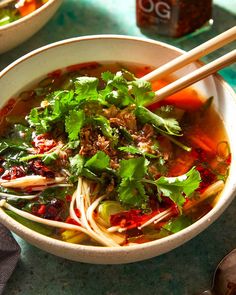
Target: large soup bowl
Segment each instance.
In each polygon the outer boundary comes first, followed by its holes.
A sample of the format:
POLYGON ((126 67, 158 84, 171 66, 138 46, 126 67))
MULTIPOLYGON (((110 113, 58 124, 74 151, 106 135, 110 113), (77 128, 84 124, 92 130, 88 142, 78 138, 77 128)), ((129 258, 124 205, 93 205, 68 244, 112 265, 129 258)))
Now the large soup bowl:
MULTIPOLYGON (((227 132, 232 154, 232 163, 227 181, 218 201, 212 210, 203 217, 190 226, 179 232, 164 238, 144 244, 112 248, 96 246, 90 246, 66 243, 40 234, 24 226, 13 219, 0 208, 0 222, 28 242, 48 252, 71 260, 89 263, 104 264, 116 264, 133 262, 142 260, 156 256, 169 251, 181 245, 194 237, 205 229, 221 215, 234 198, 236 186, 236 139, 235 135, 236 125, 235 117, 236 109, 236 103, 234 91, 217 75, 213 75, 197 83, 192 86, 204 97, 214 96, 214 105, 216 109, 223 121, 227 132)), ((48 73, 53 71, 70 65, 92 61, 104 62, 108 61, 129 62, 157 67, 184 53, 183 51, 171 46, 159 42, 124 36, 101 35, 99 36, 91 36, 72 39, 59 42, 43 47, 28 54, 14 62, 0 73, 0 106, 7 102, 7 100, 39 80, 48 73)), ((201 65, 198 63, 194 63, 176 72, 177 77, 182 76, 192 71, 201 65)))

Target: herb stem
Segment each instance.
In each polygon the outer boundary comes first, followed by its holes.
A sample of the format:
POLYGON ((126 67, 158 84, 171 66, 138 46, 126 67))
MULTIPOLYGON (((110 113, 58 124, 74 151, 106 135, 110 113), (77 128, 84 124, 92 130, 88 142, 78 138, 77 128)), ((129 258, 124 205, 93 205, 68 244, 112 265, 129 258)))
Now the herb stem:
POLYGON ((189 152, 193 149, 192 148, 183 144, 171 136, 164 133, 160 132, 162 135, 166 137, 172 142, 184 150, 188 152, 189 152))

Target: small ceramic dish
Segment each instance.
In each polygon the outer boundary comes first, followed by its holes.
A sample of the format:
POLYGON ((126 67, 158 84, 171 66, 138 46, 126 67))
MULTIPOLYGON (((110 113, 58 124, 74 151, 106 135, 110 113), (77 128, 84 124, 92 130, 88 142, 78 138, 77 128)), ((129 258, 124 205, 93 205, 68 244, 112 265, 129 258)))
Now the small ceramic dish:
MULTIPOLYGON (((169 251, 181 245, 194 237, 205 229, 222 214, 233 199, 236 191, 236 139, 235 135, 236 123, 235 119, 236 107, 235 93, 218 75, 214 75, 195 84, 194 87, 204 97, 214 96, 214 105, 216 110, 219 114, 223 121, 226 129, 232 154, 232 161, 228 179, 218 201, 213 209, 203 217, 188 227, 179 232, 161 239, 150 242, 144 244, 111 248, 107 247, 93 246, 88 246, 68 243, 44 236, 31 230, 17 222, 0 209, 0 220, 5 226, 30 243, 48 252, 71 260, 90 263, 105 264, 116 264, 133 262, 142 260, 156 256, 169 251)), ((23 89, 43 77, 47 74, 61 68, 76 64, 94 61, 101 62, 129 62, 157 67, 182 54, 184 52, 172 46, 159 42, 124 36, 106 35, 99 36, 91 36, 66 40, 43 47, 28 54, 13 63, 0 73, 1 107, 9 98, 13 97, 23 89)), ((192 71, 201 65, 198 63, 193 63, 175 73, 178 78, 192 71)))
POLYGON ((36 10, 29 14, 9 24, 4 25, 0 27, 0 54, 12 49, 25 41, 29 38, 44 26, 47 22, 54 14, 61 4, 63 0, 50 0, 36 10))

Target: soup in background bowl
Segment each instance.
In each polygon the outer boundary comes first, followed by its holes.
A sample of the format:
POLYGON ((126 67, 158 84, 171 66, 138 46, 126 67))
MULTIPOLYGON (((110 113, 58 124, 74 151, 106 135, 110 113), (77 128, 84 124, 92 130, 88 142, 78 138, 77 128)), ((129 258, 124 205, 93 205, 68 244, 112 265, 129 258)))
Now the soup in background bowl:
MULTIPOLYGON (((235 103, 232 92, 216 77, 210 77, 167 99, 160 105, 151 105, 152 91, 170 82, 171 76, 150 85, 142 83, 131 74, 139 77, 182 53, 178 50, 162 43, 120 36, 92 36, 63 41, 37 50, 13 63, 1 73, 0 85, 3 90, 2 106, 1 137, 6 140, 2 146, 1 197, 9 199, 1 201, 0 219, 3 224, 31 243, 51 253, 73 260, 94 263, 125 263, 146 259, 166 252, 180 245, 202 231, 220 215, 233 198, 235 182, 232 177, 234 162, 232 126, 235 103), (25 141, 18 152, 14 143, 17 138, 25 141), (43 60, 49 61, 40 69, 36 66, 43 60), (5 86, 11 82, 14 89, 5 86), (131 50, 134 54, 127 60, 131 50), (59 116, 60 106, 64 110, 59 116), (60 60, 62 52, 65 58, 60 60), (26 139, 29 130, 30 139, 26 139)), ((178 78, 200 65, 193 64, 175 73, 178 78)))
POLYGON ((36 1, 33 0, 23 6, 19 3, 19 8, 14 10, 14 3, 22 1, 16 1, 5 9, 1 7, 0 10, 0 53, 3 53, 17 46, 25 41, 42 28, 47 22, 54 14, 62 3, 62 0, 58 0, 36 1))

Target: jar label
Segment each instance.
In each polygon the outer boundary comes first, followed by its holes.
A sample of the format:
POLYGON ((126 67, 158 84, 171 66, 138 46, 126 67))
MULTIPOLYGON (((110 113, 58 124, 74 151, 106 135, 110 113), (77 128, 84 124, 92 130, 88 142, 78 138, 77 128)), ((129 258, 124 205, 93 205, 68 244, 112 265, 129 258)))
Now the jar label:
POLYGON ((156 16, 158 19, 165 20, 170 20, 171 16, 171 6, 167 3, 163 1, 147 0, 138 0, 138 5, 141 11, 147 14, 151 14, 156 16))

